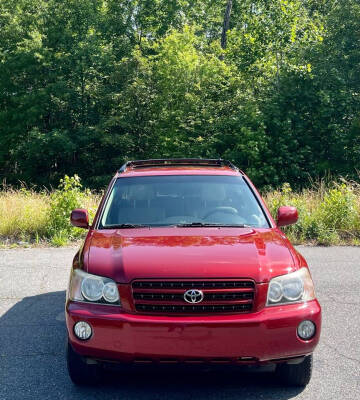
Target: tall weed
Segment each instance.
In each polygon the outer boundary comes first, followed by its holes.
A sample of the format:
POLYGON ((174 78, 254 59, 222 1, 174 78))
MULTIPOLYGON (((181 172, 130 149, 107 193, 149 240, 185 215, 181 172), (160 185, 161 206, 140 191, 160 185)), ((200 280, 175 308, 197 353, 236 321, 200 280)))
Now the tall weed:
POLYGON ((48 194, 44 192, 38 193, 24 187, 19 190, 14 190, 10 188, 4 188, 0 193, 0 236, 2 240, 7 239, 11 241, 37 241, 46 236, 46 229, 48 221, 48 215, 49 207, 48 194))
MULTIPOLYGON (((33 242, 44 241, 59 246, 80 238, 85 234, 84 230, 72 227, 70 223, 70 213, 73 208, 87 208, 92 220, 100 199, 99 195, 83 189, 79 177, 75 175, 72 177, 66 176, 61 180, 57 189, 51 192, 38 192, 24 187, 17 190, 5 187, 0 192, 0 240, 33 242)), ((360 183, 341 180, 335 182, 322 182, 313 183, 312 187, 298 192, 293 191, 290 185, 285 183, 280 190, 270 191, 264 194, 264 198, 272 214, 276 218, 277 209, 283 205, 289 205, 297 207, 299 214, 299 222, 283 229, 293 243, 309 243, 325 245, 338 244, 360 244, 360 183)))
POLYGON ((93 217, 96 211, 96 207, 91 201, 92 194, 88 189, 83 191, 80 179, 76 174, 72 177, 66 176, 61 180, 57 190, 51 193, 50 198, 50 204, 48 230, 48 235, 53 245, 60 246, 65 244, 70 240, 78 239, 84 235, 84 230, 71 226, 69 218, 72 210, 76 208, 88 208, 90 220, 93 217))
POLYGON ((72 177, 66 176, 61 180, 57 190, 51 193, 50 198, 50 204, 48 228, 47 227, 48 236, 51 240, 52 244, 60 246, 67 243, 68 240, 73 240, 80 237, 83 232, 81 229, 72 227, 69 221, 69 217, 72 210, 76 208, 80 208, 84 198, 84 194, 81 190, 82 186, 80 182, 80 178, 76 175, 72 177))
POLYGON ((296 206, 300 215, 297 224, 288 227, 284 227, 284 230, 291 240, 296 243, 305 243, 312 242, 316 244, 327 245, 345 243, 357 243, 360 237, 360 194, 359 185, 354 182, 347 182, 343 180, 342 182, 333 182, 325 186, 323 182, 316 184, 310 189, 305 189, 300 192, 293 192, 289 184, 284 184, 281 190, 272 192, 265 194, 265 199, 273 216, 276 217, 276 213, 279 206, 284 205, 296 206))

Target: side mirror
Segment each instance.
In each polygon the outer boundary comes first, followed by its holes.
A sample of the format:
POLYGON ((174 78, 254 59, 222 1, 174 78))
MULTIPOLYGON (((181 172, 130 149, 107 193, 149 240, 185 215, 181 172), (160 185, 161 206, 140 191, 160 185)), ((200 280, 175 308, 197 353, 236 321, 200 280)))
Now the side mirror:
POLYGON ((76 227, 87 229, 89 228, 89 218, 88 211, 85 209, 76 209, 71 212, 71 215, 70 220, 72 225, 76 227))
POLYGON ((278 209, 277 218, 277 224, 280 228, 280 226, 285 226, 293 224, 297 222, 298 218, 298 212, 296 208, 295 207, 287 206, 283 206, 278 209))

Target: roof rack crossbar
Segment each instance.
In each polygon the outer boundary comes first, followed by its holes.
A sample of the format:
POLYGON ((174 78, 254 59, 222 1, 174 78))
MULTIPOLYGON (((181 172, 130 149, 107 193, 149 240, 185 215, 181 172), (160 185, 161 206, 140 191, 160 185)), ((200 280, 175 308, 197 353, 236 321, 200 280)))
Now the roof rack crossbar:
POLYGON ((234 170, 239 171, 237 167, 229 161, 221 159, 208 159, 186 158, 175 158, 173 159, 157 159, 141 160, 127 161, 119 170, 120 173, 124 172, 128 168, 140 168, 153 167, 176 166, 198 166, 221 167, 226 166, 234 170))

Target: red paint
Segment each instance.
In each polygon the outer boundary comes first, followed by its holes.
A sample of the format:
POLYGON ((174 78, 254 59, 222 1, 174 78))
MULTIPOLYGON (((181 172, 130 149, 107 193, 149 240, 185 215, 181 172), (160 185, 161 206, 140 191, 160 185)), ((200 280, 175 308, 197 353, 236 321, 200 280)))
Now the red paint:
POLYGON ((298 212, 296 208, 294 207, 287 206, 283 206, 278 209, 277 218, 277 224, 280 228, 280 226, 285 226, 293 224, 297 222, 298 218, 298 212))
POLYGON ((83 342, 76 339, 71 329, 69 330, 71 343, 76 351, 82 355, 96 358, 113 359, 123 362, 128 362, 138 359, 150 359, 154 361, 165 359, 174 358, 181 361, 193 358, 200 358, 206 361, 218 357, 224 357, 234 359, 241 357, 254 357, 261 362, 307 354, 312 352, 318 343, 321 325, 321 313, 319 304, 316 300, 308 303, 264 308, 259 312, 226 316, 211 316, 191 317, 149 316, 124 313, 114 307, 71 303, 67 303, 67 324, 69 328, 81 319, 88 322, 94 327, 94 335, 89 341, 83 342), (305 342, 299 339, 296 334, 296 327, 304 319, 312 318, 317 326, 317 334, 312 340, 305 342))
POLYGON ((276 229, 228 228, 184 228, 161 227, 157 228, 127 229, 93 231, 89 239, 90 243, 89 254, 84 263, 84 267, 87 272, 111 278, 118 282, 127 283, 136 278, 237 278, 250 277, 257 282, 267 282, 271 277, 291 272, 297 268, 292 255, 293 251, 289 243, 284 238, 281 232, 276 229))
MULTIPOLYGON (((273 277, 295 271, 302 267, 307 267, 306 261, 293 247, 278 227, 296 222, 298 212, 292 207, 280 207, 277 226, 257 190, 243 173, 227 167, 182 167, 130 169, 121 174, 117 173, 110 184, 82 247, 75 257, 73 268, 81 268, 90 273, 111 278, 117 282, 122 306, 112 306, 66 301, 66 319, 70 343, 79 354, 90 357, 130 362, 139 359, 157 360, 172 359, 183 361, 199 358, 205 361, 222 357, 236 362, 239 357, 254 357, 256 363, 310 354, 318 343, 321 326, 321 309, 317 300, 299 304, 265 307, 269 279, 273 277), (106 197, 115 179, 145 175, 237 175, 243 176, 261 205, 270 223, 271 228, 186 228, 166 227, 102 230, 95 229, 106 197), (131 282, 142 279, 155 281, 178 280, 251 280, 256 286, 251 312, 236 313, 180 314, 147 315, 136 311, 131 282), (315 322, 317 329, 315 337, 306 342, 297 337, 296 328, 303 319, 310 319, 315 322), (73 335, 73 326, 80 319, 90 323, 94 330, 93 336, 87 341, 80 341, 73 335)), ((87 220, 83 210, 74 210, 71 220, 73 224, 85 224, 87 220)), ((171 293, 183 293, 180 288, 171 293)))
POLYGON ((89 220, 88 211, 85 209, 76 209, 71 212, 70 221, 73 226, 87 229, 89 226, 89 220))

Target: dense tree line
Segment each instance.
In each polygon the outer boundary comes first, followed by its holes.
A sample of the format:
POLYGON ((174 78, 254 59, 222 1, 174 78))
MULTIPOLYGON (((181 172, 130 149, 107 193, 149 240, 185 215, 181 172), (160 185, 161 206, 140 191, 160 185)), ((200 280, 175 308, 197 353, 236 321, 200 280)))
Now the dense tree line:
POLYGON ((257 184, 276 186, 286 181, 296 185, 303 185, 310 176, 315 177, 330 173, 354 176, 360 164, 360 5, 357 0, 233 0, 227 14, 228 0, 1 0, 0 6, 0 178, 14 184, 20 180, 40 185, 56 184, 64 174, 79 174, 87 186, 101 188, 114 171, 127 159, 179 156, 223 157, 231 160, 248 172, 257 184))

